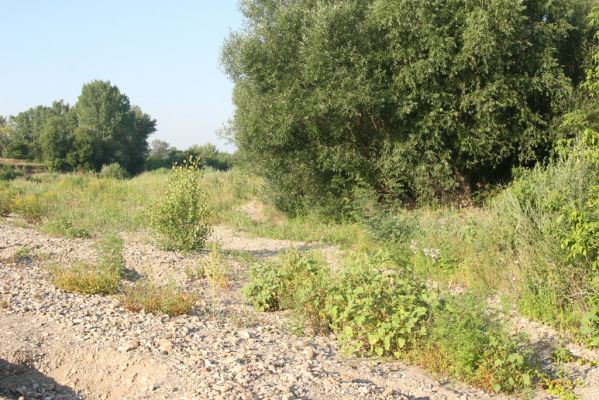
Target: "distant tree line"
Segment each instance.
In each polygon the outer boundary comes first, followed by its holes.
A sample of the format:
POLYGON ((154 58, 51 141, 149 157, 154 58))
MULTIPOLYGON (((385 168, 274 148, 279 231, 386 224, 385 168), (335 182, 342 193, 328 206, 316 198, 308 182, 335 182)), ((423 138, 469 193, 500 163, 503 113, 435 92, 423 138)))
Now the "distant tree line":
POLYGON ((203 166, 223 171, 231 168, 234 164, 236 160, 235 155, 226 152, 220 151, 212 144, 198 145, 193 145, 185 150, 180 150, 163 140, 156 139, 151 142, 150 151, 146 159, 145 166, 145 170, 153 170, 161 168, 169 168, 176 164, 180 164, 185 160, 192 156, 200 161, 203 166))
POLYGON ((146 114, 137 106, 131 105, 127 96, 109 82, 96 80, 83 85, 81 93, 75 105, 71 106, 62 101, 56 101, 50 106, 38 106, 8 118, 0 116, 0 157, 37 161, 46 164, 50 170, 60 171, 87 170, 100 171, 104 165, 118 164, 130 174, 164 167, 169 168, 175 163, 179 163, 191 156, 199 158, 203 165, 224 171, 233 164, 233 155, 220 151, 212 144, 190 146, 187 150, 179 150, 162 140, 154 140, 150 149, 147 138, 156 131, 156 121, 146 114))
POLYGON ((339 200, 350 198, 357 188, 372 190, 382 199, 395 199, 405 202, 427 202, 467 195, 479 187, 511 180, 513 168, 532 166, 549 158, 558 140, 577 133, 562 126, 563 116, 577 108, 599 108, 580 89, 591 60, 592 41, 597 28, 588 16, 596 0, 508 0, 486 1, 462 0, 372 0, 299 1, 243 0, 240 4, 246 22, 242 31, 232 33, 223 47, 222 64, 234 84, 235 113, 230 131, 243 159, 251 161, 254 170, 268 178, 278 205, 292 213, 315 207, 338 209, 339 200))
POLYGON ((71 106, 63 101, 56 101, 50 106, 37 106, 9 118, 0 117, 0 154, 4 157, 44 162, 50 169, 59 171, 80 169, 99 171, 103 165, 118 163, 130 173, 136 173, 143 170, 148 150, 147 137, 156 130, 156 121, 146 114, 137 106, 132 106, 127 96, 109 82, 96 80, 83 85, 81 93, 75 105, 71 106))

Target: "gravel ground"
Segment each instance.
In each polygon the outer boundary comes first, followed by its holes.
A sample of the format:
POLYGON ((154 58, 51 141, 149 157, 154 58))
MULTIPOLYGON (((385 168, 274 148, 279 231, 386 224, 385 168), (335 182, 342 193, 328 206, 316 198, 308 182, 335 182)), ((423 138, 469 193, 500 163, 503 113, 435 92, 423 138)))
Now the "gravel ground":
MULTIPOLYGON (((232 286, 211 297, 205 280, 191 280, 185 270, 202 262, 203 254, 187 256, 158 250, 149 244, 127 237, 124 254, 126 267, 140 274, 151 274, 158 282, 171 280, 198 293, 198 301, 191 315, 172 317, 130 313, 120 307, 116 296, 84 296, 62 292, 49 282, 45 267, 47 263, 63 263, 95 258, 92 241, 52 238, 30 229, 15 227, 0 220, 0 296, 0 398, 85 399, 458 399, 497 399, 506 397, 489 395, 471 387, 435 379, 418 368, 391 361, 350 359, 341 353, 333 337, 299 337, 289 333, 286 313, 257 314, 241 300, 240 289, 245 281, 248 266, 233 257, 227 258, 232 272, 232 286), (16 263, 10 258, 25 245, 44 260, 22 260, 16 263)), ((291 247, 302 249, 313 247, 304 243, 244 237, 220 226, 211 239, 219 242, 224 250, 244 250, 256 257, 266 258, 291 247)), ((550 398, 539 392, 535 398, 550 398)))

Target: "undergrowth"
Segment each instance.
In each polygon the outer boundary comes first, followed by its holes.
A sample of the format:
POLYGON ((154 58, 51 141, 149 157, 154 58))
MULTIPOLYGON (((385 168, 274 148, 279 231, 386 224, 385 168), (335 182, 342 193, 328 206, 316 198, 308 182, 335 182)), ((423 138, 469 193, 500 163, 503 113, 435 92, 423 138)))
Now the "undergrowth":
POLYGON ((250 281, 244 290, 245 297, 260 311, 292 310, 295 319, 318 331, 332 331, 346 352, 360 356, 386 356, 415 362, 441 374, 450 376, 493 392, 516 393, 531 390, 538 375, 533 356, 524 350, 526 339, 509 335, 506 329, 482 308, 480 298, 463 295, 448 297, 428 288, 412 271, 396 262, 386 251, 372 256, 364 255, 356 257, 341 272, 333 273, 312 254, 304 255, 292 251, 271 262, 253 265, 250 275, 250 281))

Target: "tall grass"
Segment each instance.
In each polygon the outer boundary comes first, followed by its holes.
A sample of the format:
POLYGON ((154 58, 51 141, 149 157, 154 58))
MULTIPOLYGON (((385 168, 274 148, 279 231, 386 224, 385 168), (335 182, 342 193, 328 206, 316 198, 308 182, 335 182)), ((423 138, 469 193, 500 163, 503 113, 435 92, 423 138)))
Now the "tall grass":
MULTIPOLYGON (((172 171, 168 170, 158 170, 145 173, 128 180, 108 178, 99 178, 94 174, 41 174, 34 180, 17 179, 8 183, 8 189, 15 193, 15 202, 29 205, 34 203, 43 208, 43 213, 35 213, 35 220, 41 222, 41 229, 49 233, 68 236, 67 228, 88 232, 94 237, 106 231, 131 232, 145 230, 147 223, 146 211, 149 206, 160 200, 172 171)), ((225 215, 234 208, 250 200, 259 188, 259 179, 245 174, 238 170, 233 170, 226 172, 208 170, 202 176, 201 183, 207 195, 208 208, 212 211, 211 219, 214 224, 226 219, 225 215)), ((19 214, 19 209, 14 210, 19 214)))

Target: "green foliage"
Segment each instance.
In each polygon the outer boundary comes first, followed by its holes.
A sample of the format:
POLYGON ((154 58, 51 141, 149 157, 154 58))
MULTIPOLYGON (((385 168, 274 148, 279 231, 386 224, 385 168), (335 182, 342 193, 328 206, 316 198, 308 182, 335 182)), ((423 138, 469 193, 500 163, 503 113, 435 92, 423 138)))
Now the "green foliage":
POLYGON ((581 322, 581 334, 584 338, 588 346, 596 348, 599 347, 599 279, 595 278, 593 282, 593 294, 588 299, 588 307, 585 313, 583 314, 581 322))
POLYGON ((15 179, 18 175, 14 168, 10 166, 5 165, 0 167, 0 181, 7 181, 15 179))
POLYGON ((331 320, 331 327, 347 351, 377 355, 392 355, 400 357, 415 346, 419 339, 428 335, 427 324, 431 311, 437 300, 437 296, 426 289, 424 285, 406 270, 399 268, 384 254, 379 254, 372 258, 364 257, 345 267, 330 289, 327 298, 326 311, 331 320))
POLYGON ((165 314, 171 316, 176 316, 188 313, 194 307, 196 300, 196 296, 177 287, 173 284, 162 286, 158 286, 153 282, 144 280, 133 285, 125 288, 121 301, 122 306, 128 310, 136 312, 143 311, 156 314, 165 314))
POLYGON ((94 264, 88 264, 82 263, 72 266, 62 266, 56 265, 49 268, 52 276, 52 282, 57 286, 67 291, 85 294, 113 294, 118 290, 123 272, 124 262, 122 256, 123 246, 123 242, 117 235, 111 234, 103 238, 97 245, 97 262, 94 264))
POLYGON ((150 152, 146 158, 145 165, 145 170, 154 170, 160 168, 171 168, 173 164, 180 163, 192 156, 200 161, 202 166, 212 168, 216 170, 225 171, 230 169, 234 163, 234 155, 220 151, 212 144, 198 145, 193 145, 183 151, 171 146, 170 144, 164 141, 157 139, 152 141, 150 152))
MULTIPOLYGON (((587 136, 590 130, 586 130, 578 139, 566 143, 560 151, 560 158, 547 167, 522 172, 509 189, 499 196, 495 204, 497 214, 512 230, 511 236, 518 256, 520 273, 520 310, 526 314, 551 324, 577 331, 583 314, 591 308, 590 304, 596 290, 593 283, 597 276, 599 245, 597 238, 599 215, 598 211, 599 173, 597 151, 599 142, 595 132, 591 138, 587 136)), ((592 337, 598 334, 585 332, 592 337)))
POLYGON ((348 197, 356 186, 363 185, 391 198, 425 201, 437 198, 453 198, 457 192, 469 193, 477 184, 509 178, 512 166, 530 166, 545 157, 556 140, 548 125, 565 111, 581 77, 586 37, 585 16, 588 2, 584 0, 475 2, 471 1, 347 0, 326 3, 307 0, 283 3, 246 0, 240 6, 247 22, 243 31, 231 34, 223 49, 222 62, 234 85, 235 114, 230 131, 243 156, 272 186, 275 204, 291 213, 311 211, 316 207, 335 213, 338 198, 348 197))
POLYGON ((510 337, 499 323, 486 314, 480 298, 472 297, 458 297, 448 299, 434 314, 429 335, 422 346, 414 351, 412 356, 415 360, 439 373, 446 373, 465 382, 474 384, 489 391, 511 393, 532 389, 534 379, 537 373, 530 353, 520 349, 517 338, 510 337))
POLYGON ((114 163, 103 166, 99 174, 100 179, 101 178, 124 179, 125 179, 130 177, 129 173, 122 167, 118 163, 114 163))
POLYGON ((205 199, 206 198, 201 186, 201 173, 198 162, 192 158, 180 165, 175 166, 163 198, 152 207, 149 214, 150 224, 156 235, 161 246, 168 250, 178 250, 185 251, 198 250, 204 247, 205 242, 211 230, 208 224, 208 210, 205 199))
POLYGON ((243 289, 244 296, 258 311, 274 311, 290 309, 304 306, 309 309, 313 300, 323 295, 322 290, 312 290, 326 283, 325 272, 322 262, 312 255, 305 256, 294 250, 286 253, 274 261, 251 265, 249 282, 243 289))
POLYGON ((386 253, 358 257, 336 274, 329 272, 322 262, 309 255, 291 251, 275 261, 253 266, 250 272, 250 282, 244 289, 244 296, 260 311, 293 310, 292 316, 302 330, 307 326, 317 332, 332 330, 345 350, 360 355, 389 356, 412 360, 438 373, 446 374, 490 391, 512 393, 532 389, 533 381, 538 374, 530 353, 521 349, 522 338, 511 337, 495 317, 485 314, 482 299, 468 296, 441 299, 408 270, 400 266, 386 253))
POLYGON ((5 157, 42 161, 52 170, 58 171, 78 169, 89 169, 97 171, 104 165, 117 162, 130 173, 136 173, 143 169, 145 158, 148 151, 147 137, 155 131, 156 121, 142 112, 139 107, 130 105, 128 98, 109 82, 96 80, 84 85, 76 105, 72 107, 60 101, 53 103, 51 107, 39 106, 25 111, 10 119, 8 126, 3 122, 2 133, 2 152, 5 157))

